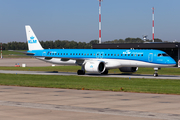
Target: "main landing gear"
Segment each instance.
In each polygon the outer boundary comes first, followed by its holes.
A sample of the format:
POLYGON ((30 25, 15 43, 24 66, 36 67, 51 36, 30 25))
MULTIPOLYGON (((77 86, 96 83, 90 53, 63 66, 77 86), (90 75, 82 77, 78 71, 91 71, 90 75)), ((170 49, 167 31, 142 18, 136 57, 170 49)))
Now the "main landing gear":
POLYGON ((85 75, 85 71, 83 70, 78 70, 77 73, 79 75, 85 75))
POLYGON ((85 70, 83 65, 81 68, 81 70, 78 70, 77 73, 79 75, 85 75, 85 70))
POLYGON ((161 68, 154 68, 155 72, 153 75, 155 77, 159 76, 158 75, 158 70, 161 68))

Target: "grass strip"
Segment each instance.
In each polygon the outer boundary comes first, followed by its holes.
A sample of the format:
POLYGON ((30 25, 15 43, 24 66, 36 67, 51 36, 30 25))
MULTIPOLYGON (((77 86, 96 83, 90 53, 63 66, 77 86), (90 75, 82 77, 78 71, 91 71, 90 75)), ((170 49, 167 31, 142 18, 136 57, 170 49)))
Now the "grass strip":
POLYGON ((81 68, 80 66, 57 66, 51 67, 53 66, 49 66, 47 67, 0 67, 0 70, 12 70, 27 71, 52 71, 67 72, 77 72, 78 69, 82 69, 81 68))
POLYGON ((33 87, 54 88, 73 89, 77 89, 79 90, 84 88, 86 90, 91 90, 112 91, 121 91, 128 92, 147 93, 168 94, 180 94, 180 81, 178 80, 170 80, 146 79, 142 79, 130 78, 132 79, 126 78, 112 78, 92 77, 72 76, 61 76, 41 75, 34 75, 6 74, 0 74, 0 85, 18 86, 33 87))

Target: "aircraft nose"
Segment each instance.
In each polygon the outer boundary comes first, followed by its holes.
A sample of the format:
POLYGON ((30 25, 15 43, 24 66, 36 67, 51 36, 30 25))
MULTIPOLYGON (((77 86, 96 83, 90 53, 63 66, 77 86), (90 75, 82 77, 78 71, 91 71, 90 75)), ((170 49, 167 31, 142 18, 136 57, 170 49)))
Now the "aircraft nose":
POLYGON ((170 66, 175 66, 176 65, 176 61, 175 60, 171 58, 172 59, 168 59, 167 61, 170 66))

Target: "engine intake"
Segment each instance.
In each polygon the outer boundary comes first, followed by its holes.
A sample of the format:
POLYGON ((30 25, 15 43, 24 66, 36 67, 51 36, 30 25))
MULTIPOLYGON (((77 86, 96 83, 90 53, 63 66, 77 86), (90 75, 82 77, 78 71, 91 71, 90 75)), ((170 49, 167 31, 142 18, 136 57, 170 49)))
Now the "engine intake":
POLYGON ((105 63, 101 61, 89 61, 91 62, 86 62, 84 67, 87 72, 96 73, 103 73, 105 70, 105 63))
POLYGON ((138 69, 138 67, 123 67, 118 69, 122 72, 136 72, 138 69))

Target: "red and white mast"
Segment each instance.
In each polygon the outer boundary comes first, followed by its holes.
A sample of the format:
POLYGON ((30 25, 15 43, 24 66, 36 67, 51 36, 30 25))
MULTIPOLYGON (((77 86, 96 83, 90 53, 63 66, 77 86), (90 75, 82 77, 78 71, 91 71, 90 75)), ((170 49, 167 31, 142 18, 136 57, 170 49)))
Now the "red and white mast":
POLYGON ((152 9, 152 42, 154 42, 154 6, 152 9))
POLYGON ((98 0, 99 2, 99 44, 101 44, 101 1, 104 1, 102 0, 98 0))

